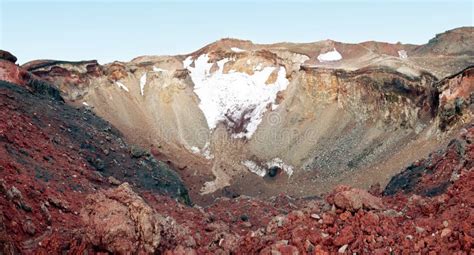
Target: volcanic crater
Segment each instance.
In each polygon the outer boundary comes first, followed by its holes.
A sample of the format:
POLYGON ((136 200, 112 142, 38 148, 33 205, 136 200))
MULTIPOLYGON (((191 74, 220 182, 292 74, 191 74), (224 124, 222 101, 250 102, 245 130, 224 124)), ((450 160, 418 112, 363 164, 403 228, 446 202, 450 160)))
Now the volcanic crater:
POLYGON ((395 253, 406 251, 467 254, 472 252, 474 212, 473 167, 474 39, 472 26, 446 31, 423 45, 393 44, 372 41, 355 44, 335 42, 255 44, 250 41, 226 38, 210 44, 190 54, 173 56, 140 56, 128 62, 115 62, 102 65, 93 60, 76 62, 53 60, 36 60, 17 66, 15 56, 3 50, 0 56, 0 95, 1 101, 0 146, 0 246, 2 253, 122 253, 205 254, 209 253, 264 254, 395 253))

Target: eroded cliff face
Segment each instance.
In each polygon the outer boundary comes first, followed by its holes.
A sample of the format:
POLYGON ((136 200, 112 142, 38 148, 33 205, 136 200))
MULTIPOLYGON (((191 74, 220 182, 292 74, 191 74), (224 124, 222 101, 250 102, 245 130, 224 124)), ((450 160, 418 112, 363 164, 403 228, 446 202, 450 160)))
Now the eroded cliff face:
MULTIPOLYGON (((466 69, 458 76, 448 77, 439 83, 440 74, 453 67, 450 63, 432 68, 420 68, 417 61, 432 59, 433 53, 410 58, 416 47, 409 45, 395 45, 370 42, 359 45, 344 44, 327 41, 311 45, 301 44, 255 45, 248 41, 225 39, 209 45, 189 55, 159 57, 143 56, 126 63, 116 62, 102 66, 93 61, 74 62, 52 61, 36 61, 23 66, 44 80, 57 85, 69 103, 88 107, 120 129, 131 140, 150 148, 158 157, 168 160, 177 167, 194 195, 206 195, 211 198, 222 193, 269 196, 282 191, 290 194, 304 196, 326 191, 336 184, 355 180, 356 186, 367 187, 376 182, 384 183, 400 168, 424 155, 447 140, 451 129, 456 129, 459 123, 471 121, 472 69, 466 69), (377 172, 375 179, 365 177, 377 172)), ((467 57, 463 54, 450 56, 464 64, 467 57)))
POLYGON ((439 98, 439 127, 443 130, 449 129, 458 122, 467 123, 471 122, 472 107, 474 100, 474 67, 469 67, 453 75, 442 80, 437 84, 435 86, 440 93, 439 98))
POLYGON ((429 126, 432 106, 430 102, 432 96, 428 90, 425 95, 425 84, 433 80, 432 76, 425 76, 415 79, 411 79, 398 73, 382 70, 368 70, 353 72, 348 72, 340 70, 314 69, 304 70, 297 82, 300 86, 289 92, 286 111, 278 111, 279 117, 285 121, 277 126, 283 126, 283 130, 290 129, 293 137, 282 136, 287 145, 291 150, 280 150, 287 153, 286 158, 291 158, 293 164, 301 166, 306 170, 318 170, 323 174, 335 174, 338 170, 342 172, 351 168, 357 168, 366 161, 366 157, 379 157, 409 135, 417 135, 429 126))

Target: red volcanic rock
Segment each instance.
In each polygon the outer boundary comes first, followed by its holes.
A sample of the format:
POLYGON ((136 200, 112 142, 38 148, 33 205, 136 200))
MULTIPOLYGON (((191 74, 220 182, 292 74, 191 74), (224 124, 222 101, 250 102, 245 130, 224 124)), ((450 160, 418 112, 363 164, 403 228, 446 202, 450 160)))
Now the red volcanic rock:
MULTIPOLYGON (((129 147, 113 131, 109 124, 82 109, 74 109, 53 98, 47 96, 29 87, 30 80, 25 80, 27 87, 0 81, 0 132, 0 209, 0 254, 82 254, 103 251, 104 247, 93 246, 95 242, 110 241, 110 237, 99 239, 89 242, 89 234, 104 234, 105 232, 89 232, 89 226, 83 223, 79 214, 82 208, 98 208, 106 220, 112 216, 104 212, 110 209, 123 213, 116 227, 125 225, 134 227, 142 225, 146 226, 128 233, 139 237, 139 243, 131 245, 145 248, 154 245, 149 228, 154 225, 146 223, 144 214, 146 206, 136 202, 141 200, 126 201, 125 197, 136 199, 130 194, 125 193, 111 194, 100 191, 97 196, 91 195, 102 189, 110 187, 107 178, 107 168, 116 174, 140 169, 139 160, 129 157, 129 147), (86 204, 86 201, 92 202, 102 198, 106 202, 110 202, 118 206, 104 208, 97 204, 86 204), (100 158, 106 167, 99 173, 95 168, 92 160, 100 158), (113 158, 120 158, 120 165, 113 164, 113 158), (85 199, 89 194, 95 199, 89 200, 85 199), (104 149, 111 150, 108 154, 103 153, 104 149)), ((157 237, 161 239, 160 248, 166 244, 170 244, 174 235, 181 244, 193 245, 188 233, 170 222, 161 223, 157 237)), ((24 71, 10 62, 0 60, 0 67, 11 67, 12 72, 6 74, 12 77, 24 71)), ((126 180, 123 176, 113 175, 122 182, 128 181, 140 190, 140 180, 126 180)), ((111 221, 106 224, 98 224, 94 227, 109 227, 111 221)), ((141 164, 153 163, 140 159, 141 164)), ((175 202, 172 207, 178 208, 179 203, 175 202)), ((100 220, 91 215, 90 220, 100 220)), ((147 167, 146 171, 153 169, 147 167)))
POLYGON ((351 217, 351 213, 348 211, 345 212, 339 215, 339 218, 344 221, 350 218, 351 217))
POLYGON ((393 177, 384 190, 384 195, 393 195, 400 192, 425 196, 438 196, 437 201, 432 203, 420 203, 421 196, 411 196, 410 201, 419 205, 425 213, 430 214, 440 205, 445 204, 447 197, 443 194, 450 185, 461 178, 465 173, 473 168, 474 149, 474 145, 472 137, 474 127, 471 125, 465 129, 461 129, 461 137, 451 140, 446 149, 434 152, 429 157, 409 166, 405 170, 393 177))
POLYGON ((339 236, 336 237, 333 242, 336 246, 340 246, 351 243, 354 239, 355 237, 353 231, 354 233, 354 229, 350 226, 347 226, 343 228, 340 233, 339 236))
POLYGON ((363 215, 361 219, 360 220, 363 225, 368 226, 375 226, 379 224, 379 220, 380 220, 379 216, 371 211, 370 211, 366 213, 368 214, 363 215))
POLYGON ((269 247, 268 247, 260 252, 261 255, 274 255, 272 254, 296 255, 300 254, 298 250, 295 246, 289 245, 288 246, 288 241, 284 240, 282 240, 277 242, 273 245, 269 247))
POLYGON ((117 188, 103 191, 88 196, 85 206, 81 212, 82 219, 87 229, 86 231, 89 241, 95 245, 102 247, 111 252, 125 254, 131 252, 135 252, 154 253, 160 242, 160 233, 162 229, 160 224, 162 220, 160 216, 149 206, 145 202, 141 197, 134 193, 128 183, 124 183, 117 188))
POLYGON ((6 81, 20 85, 25 85, 26 83, 25 78, 28 74, 27 72, 13 63, 9 61, 1 60, 0 58, 0 80, 2 80, 6 81))
POLYGON ((0 59, 3 60, 4 60, 14 63, 18 60, 17 59, 14 55, 7 51, 1 50, 0 51, 0 59))
MULTIPOLYGON (((123 183, 118 187, 113 189, 103 190, 88 196, 81 212, 81 216, 83 221, 88 242, 114 253, 126 254, 133 253, 152 253, 163 252, 164 250, 176 247, 176 243, 180 244, 185 251, 192 252, 196 242, 187 229, 183 227, 170 217, 164 217, 156 212, 144 199, 133 191, 128 183, 123 183)), ((176 201, 173 205, 175 209, 180 206, 176 201)), ((233 239, 230 236, 228 240, 233 239)))
POLYGON ((328 251, 324 249, 321 245, 317 245, 315 248, 314 253, 316 255, 328 255, 329 253, 328 251))
POLYGON ((166 255, 197 255, 197 253, 195 249, 191 248, 186 248, 180 245, 179 245, 173 250, 168 250, 163 254, 166 255))
POLYGON ((335 217, 332 215, 328 213, 324 213, 322 217, 322 222, 327 225, 333 225, 335 221, 335 217))
POLYGON ((348 210, 353 211, 360 209, 383 209, 384 207, 381 199, 370 194, 366 191, 360 189, 352 188, 350 189, 341 191, 336 193, 333 198, 334 203, 337 207, 348 210))

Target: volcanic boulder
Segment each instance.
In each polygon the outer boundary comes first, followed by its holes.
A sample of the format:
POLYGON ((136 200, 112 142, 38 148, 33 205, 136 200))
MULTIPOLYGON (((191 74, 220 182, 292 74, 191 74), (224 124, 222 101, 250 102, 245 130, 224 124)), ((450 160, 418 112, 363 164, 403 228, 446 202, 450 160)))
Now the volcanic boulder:
POLYGON ((332 203, 338 207, 344 209, 351 211, 356 211, 360 209, 374 209, 378 210, 384 208, 384 206, 381 199, 370 194, 367 191, 355 188, 345 187, 346 186, 341 186, 336 189, 334 195, 328 199, 330 203, 332 203))
POLYGON ((124 254, 132 251, 136 252, 153 253, 157 248, 160 243, 161 238, 160 233, 162 229, 161 224, 164 220, 161 216, 156 213, 144 200, 133 191, 128 183, 124 183, 117 188, 105 190, 88 196, 84 207, 80 214, 87 229, 86 233, 90 242, 111 252, 124 254))

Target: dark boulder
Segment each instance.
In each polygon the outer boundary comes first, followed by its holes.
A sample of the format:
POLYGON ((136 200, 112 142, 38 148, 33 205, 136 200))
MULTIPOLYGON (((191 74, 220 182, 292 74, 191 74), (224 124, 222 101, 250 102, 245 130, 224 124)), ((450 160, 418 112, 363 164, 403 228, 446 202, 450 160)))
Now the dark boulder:
POLYGON ((1 50, 0 51, 0 59, 8 61, 14 63, 16 63, 17 59, 14 55, 7 51, 1 50))

